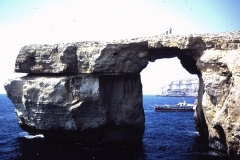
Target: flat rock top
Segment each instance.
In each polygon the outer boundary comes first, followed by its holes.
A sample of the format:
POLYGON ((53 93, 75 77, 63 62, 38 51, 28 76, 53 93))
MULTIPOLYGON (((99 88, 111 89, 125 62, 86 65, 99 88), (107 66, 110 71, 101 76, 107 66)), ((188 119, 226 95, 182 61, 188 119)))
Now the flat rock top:
MULTIPOLYGON (((234 31, 232 32, 213 33, 199 34, 179 35, 166 35, 162 34, 150 37, 139 37, 137 38, 114 41, 112 42, 117 43, 128 43, 135 42, 148 41, 149 45, 149 48, 173 47, 176 47, 180 49, 197 49, 201 47, 202 47, 202 49, 212 48, 221 49, 226 49, 224 50, 230 49, 224 44, 233 43, 240 43, 240 31, 234 31)), ((237 47, 240 48, 240 46, 237 47)))
POLYGON ((42 45, 38 44, 29 45, 22 47, 16 60, 15 67, 15 72, 30 73, 75 73, 114 74, 119 74, 138 73, 147 66, 149 59, 149 50, 153 49, 170 48, 177 48, 183 50, 187 49, 201 51, 208 49, 229 50, 240 49, 240 31, 235 32, 229 32, 214 34, 202 34, 180 35, 158 35, 151 37, 143 37, 121 40, 115 40, 111 42, 104 42, 94 41, 65 43, 61 43, 50 45, 46 44, 42 45))

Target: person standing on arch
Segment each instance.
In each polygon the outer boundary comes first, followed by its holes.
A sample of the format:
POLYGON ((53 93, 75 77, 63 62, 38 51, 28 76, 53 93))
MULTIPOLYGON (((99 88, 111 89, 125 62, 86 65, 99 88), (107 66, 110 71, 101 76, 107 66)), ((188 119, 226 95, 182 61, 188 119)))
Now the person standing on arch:
POLYGON ((172 34, 172 28, 170 26, 169 30, 169 34, 172 34))

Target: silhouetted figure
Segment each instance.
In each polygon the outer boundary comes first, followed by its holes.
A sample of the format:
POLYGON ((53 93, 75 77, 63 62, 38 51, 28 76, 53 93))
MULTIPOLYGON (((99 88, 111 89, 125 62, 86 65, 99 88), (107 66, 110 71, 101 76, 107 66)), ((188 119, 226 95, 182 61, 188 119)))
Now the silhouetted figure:
POLYGON ((169 30, 169 34, 172 34, 172 28, 170 26, 169 30))
POLYGON ((168 31, 166 31, 166 35, 168 35, 168 31))

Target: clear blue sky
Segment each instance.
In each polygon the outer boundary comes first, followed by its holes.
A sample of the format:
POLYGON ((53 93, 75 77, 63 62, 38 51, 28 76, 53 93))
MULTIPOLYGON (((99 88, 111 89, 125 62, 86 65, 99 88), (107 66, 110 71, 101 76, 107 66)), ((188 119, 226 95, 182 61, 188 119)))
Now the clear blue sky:
POLYGON ((157 0, 153 2, 159 6, 162 6, 168 11, 173 13, 189 22, 192 22, 194 26, 198 28, 200 33, 205 32, 222 32, 236 30, 240 30, 239 13, 240 1, 238 0, 167 0, 161 1, 157 0))
MULTIPOLYGON (((0 31, 1 55, 3 56, 0 60, 0 70, 1 74, 0 85, 0 93, 4 93, 3 86, 4 82, 9 78, 20 76, 19 74, 13 74, 13 70, 16 57, 20 48, 25 44, 40 43, 52 43, 91 40, 108 40, 130 38, 141 36, 151 36, 163 33, 168 28, 171 26, 174 34, 205 33, 232 31, 240 30, 240 16, 239 12, 240 4, 240 0, 101 0, 40 0, 0 0, 0 31)), ((186 72, 180 65, 177 59, 171 59, 167 60, 159 60, 154 63, 150 63, 148 67, 141 73, 142 77, 143 89, 144 94, 155 94, 162 83, 174 79, 188 76, 186 72)))

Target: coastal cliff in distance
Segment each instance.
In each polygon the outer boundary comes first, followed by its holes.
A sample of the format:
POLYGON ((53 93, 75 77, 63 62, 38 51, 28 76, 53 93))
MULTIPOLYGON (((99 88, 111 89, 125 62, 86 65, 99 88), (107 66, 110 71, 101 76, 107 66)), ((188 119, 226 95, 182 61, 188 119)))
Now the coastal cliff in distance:
POLYGON ((179 97, 197 97, 198 95, 199 82, 198 77, 188 77, 190 78, 186 78, 172 81, 165 85, 161 86, 159 92, 158 90, 157 96, 162 96, 179 97))

